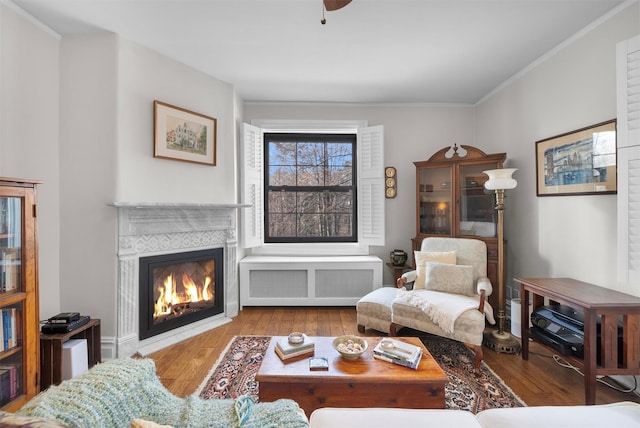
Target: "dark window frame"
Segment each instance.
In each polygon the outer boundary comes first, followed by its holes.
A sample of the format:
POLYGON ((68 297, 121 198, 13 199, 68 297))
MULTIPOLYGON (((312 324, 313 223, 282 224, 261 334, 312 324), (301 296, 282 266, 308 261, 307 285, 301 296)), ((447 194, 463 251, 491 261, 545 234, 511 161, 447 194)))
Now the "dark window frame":
MULTIPOLYGON (((357 134, 353 133, 294 133, 267 132, 263 133, 264 155, 264 214, 264 243, 327 243, 358 242, 357 201, 357 134), (323 237, 319 236, 309 237, 292 236, 288 237, 277 237, 271 236, 269 226, 270 222, 269 199, 270 191, 297 192, 314 192, 319 193, 328 192, 352 192, 351 211, 351 235, 338 237, 323 237), (351 184, 347 186, 343 185, 335 186, 270 186, 269 146, 271 142, 297 143, 302 142, 321 142, 327 144, 339 142, 344 144, 345 140, 351 142, 352 151, 351 156, 352 161, 351 184)), ((297 216, 302 214, 296 210, 297 216)), ((296 161, 296 166, 300 165, 296 161)))

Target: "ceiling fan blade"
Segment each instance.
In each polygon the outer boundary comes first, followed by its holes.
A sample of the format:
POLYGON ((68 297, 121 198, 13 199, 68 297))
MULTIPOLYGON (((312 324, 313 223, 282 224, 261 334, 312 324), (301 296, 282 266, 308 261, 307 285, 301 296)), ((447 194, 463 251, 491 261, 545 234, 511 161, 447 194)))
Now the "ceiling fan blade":
POLYGON ((344 7, 349 4, 352 0, 323 0, 325 8, 328 11, 332 11, 340 9, 344 7))

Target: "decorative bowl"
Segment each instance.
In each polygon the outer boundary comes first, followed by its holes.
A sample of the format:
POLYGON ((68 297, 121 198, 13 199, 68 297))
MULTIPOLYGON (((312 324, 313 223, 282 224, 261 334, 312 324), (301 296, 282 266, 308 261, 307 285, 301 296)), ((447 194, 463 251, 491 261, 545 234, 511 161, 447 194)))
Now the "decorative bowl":
POLYGON ((407 260, 407 254, 405 251, 398 249, 394 249, 394 250, 390 252, 390 259, 391 263, 395 266, 404 266, 407 260))
POLYGON ((345 360, 354 360, 360 357, 368 348, 368 343, 364 338, 352 335, 345 335, 334 338, 333 347, 345 360))
POLYGON ((291 344, 300 344, 304 342, 305 338, 305 334, 301 332, 293 332, 288 335, 288 342, 291 344))

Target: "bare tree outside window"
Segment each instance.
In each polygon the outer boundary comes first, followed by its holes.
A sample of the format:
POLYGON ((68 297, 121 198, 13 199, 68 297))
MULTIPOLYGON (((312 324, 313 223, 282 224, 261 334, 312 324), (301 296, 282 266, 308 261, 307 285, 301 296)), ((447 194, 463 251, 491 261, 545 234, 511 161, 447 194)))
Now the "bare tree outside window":
POLYGON ((357 238, 356 217, 356 177, 355 152, 356 136, 351 134, 270 134, 265 134, 266 177, 265 242, 355 242, 357 238))

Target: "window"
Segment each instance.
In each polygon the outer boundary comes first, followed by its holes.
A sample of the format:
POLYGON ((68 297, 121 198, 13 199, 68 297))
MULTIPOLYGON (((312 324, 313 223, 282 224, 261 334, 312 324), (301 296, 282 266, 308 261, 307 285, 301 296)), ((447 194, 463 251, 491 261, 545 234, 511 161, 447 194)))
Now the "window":
MULTIPOLYGON (((240 230, 243 248, 251 248, 253 254, 276 255, 346 255, 369 254, 369 245, 384 245, 384 163, 383 126, 367 127, 366 121, 298 121, 264 120, 242 125, 241 167, 241 198, 242 204, 240 230), (308 186, 308 182, 298 181, 299 171, 305 168, 317 171, 328 168, 322 163, 331 164, 330 156, 324 153, 337 153, 337 147, 329 146, 336 142, 351 141, 351 181, 348 185, 335 178, 322 178, 323 191, 319 192, 316 179, 316 186, 308 186), (331 228, 336 215, 347 215, 347 195, 351 195, 350 232, 345 234, 346 228, 331 228), (293 161, 286 153, 294 153, 293 148, 284 149, 284 144, 291 142, 283 138, 302 134, 308 135, 304 150, 296 143, 296 157, 293 161), (269 149, 264 142, 282 135, 275 143, 281 144, 283 149, 273 160, 265 155, 269 149), (322 147, 323 160, 305 161, 298 153, 322 147), (326 192, 335 200, 323 210, 319 210, 321 194, 326 192), (303 198, 316 199, 315 213, 308 213, 308 206, 301 204, 303 198), (271 182, 269 172, 276 165, 282 173, 278 180, 271 182), (265 201, 273 195, 274 199, 283 191, 287 196, 279 202, 265 201), (296 216, 312 219, 302 227, 300 219, 296 216), (283 216, 275 219, 276 229, 269 229, 274 216, 283 216), (308 231, 312 224, 316 229, 315 237, 308 231), (336 141, 325 140, 328 135, 335 135, 336 141), (278 190, 271 193, 267 190, 272 184, 278 190)), ((343 155, 340 168, 334 165, 334 172, 344 179, 347 161, 343 155)))
POLYGON ((357 242, 356 201, 356 174, 355 155, 356 134, 320 134, 264 133, 265 147, 265 242, 357 242))

